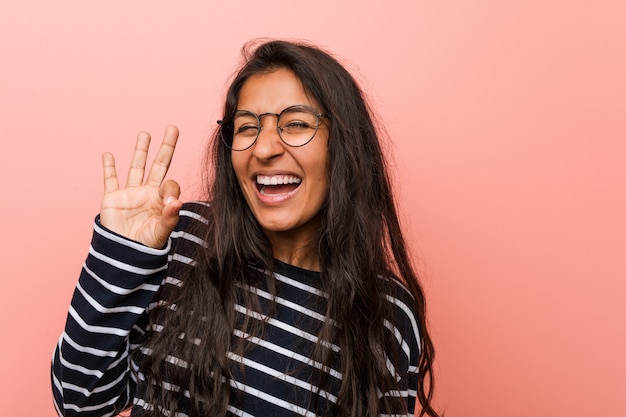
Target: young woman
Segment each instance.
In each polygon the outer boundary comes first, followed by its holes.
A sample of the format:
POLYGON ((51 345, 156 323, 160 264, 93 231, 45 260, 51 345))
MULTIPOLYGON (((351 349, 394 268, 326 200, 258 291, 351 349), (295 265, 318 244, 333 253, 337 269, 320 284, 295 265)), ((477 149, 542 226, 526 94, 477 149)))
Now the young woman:
POLYGON ((89 253, 72 300, 66 326, 53 357, 53 392, 58 413, 65 416, 111 416, 132 405, 132 416, 346 416, 413 415, 416 404, 419 415, 437 416, 431 405, 433 347, 425 323, 424 297, 406 250, 376 129, 361 91, 349 73, 327 53, 307 44, 275 41, 262 44, 249 54, 228 90, 224 112, 211 147, 208 202, 182 204, 178 184, 164 180, 179 135, 175 127, 169 127, 150 171, 144 176, 150 136, 139 134, 125 188, 120 188, 112 155, 103 155, 105 190, 89 253))

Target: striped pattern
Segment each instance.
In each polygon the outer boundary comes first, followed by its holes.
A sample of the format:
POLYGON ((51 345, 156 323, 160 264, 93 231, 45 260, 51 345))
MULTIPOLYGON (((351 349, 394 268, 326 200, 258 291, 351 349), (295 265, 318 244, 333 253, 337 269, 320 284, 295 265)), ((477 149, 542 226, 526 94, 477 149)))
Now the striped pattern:
MULTIPOLYGON (((166 248, 155 250, 128 240, 105 229, 96 221, 91 246, 72 299, 65 330, 61 336, 53 357, 52 384, 56 410, 61 416, 104 417, 113 416, 124 407, 134 403, 135 409, 153 409, 153 405, 133 396, 136 384, 142 384, 146 378, 139 373, 136 382, 129 369, 137 367, 129 358, 129 351, 137 349, 147 356, 150 352, 133 341, 146 331, 146 312, 165 301, 154 296, 162 285, 182 286, 181 277, 167 275, 174 263, 192 263, 193 249, 205 242, 186 231, 195 222, 207 222, 201 215, 198 204, 186 204, 181 212, 181 219, 166 248)), ((331 409, 335 402, 342 376, 338 365, 327 367, 310 359, 310 353, 317 340, 317 335, 325 318, 324 312, 317 310, 327 296, 318 289, 319 274, 277 262, 275 275, 278 286, 276 297, 272 297, 264 288, 245 288, 257 294, 263 305, 275 301, 275 313, 270 317, 235 304, 237 313, 268 323, 261 339, 236 330, 234 336, 247 339, 253 345, 244 358, 230 351, 227 357, 237 366, 244 364, 245 376, 234 370, 235 379, 229 382, 232 389, 229 414, 239 416, 315 416, 308 408, 316 396, 323 409, 331 409), (310 375, 315 368, 324 370, 329 376, 326 387, 318 387, 310 383, 310 375)), ((390 343, 397 343, 401 353, 400 363, 388 363, 388 368, 398 379, 401 390, 380 394, 405 399, 411 411, 415 404, 419 352, 419 336, 416 318, 409 307, 410 294, 395 280, 388 280, 393 289, 386 298, 395 308, 399 318, 396 325, 386 320, 390 343)), ((172 355, 166 360, 175 366, 188 367, 187 363, 172 355)), ((327 347, 340 356, 340 347, 329 343, 327 347)), ((177 386, 165 384, 167 390, 180 390, 177 386)), ((179 417, 186 417, 183 404, 183 411, 175 414, 179 417)), ((193 342, 200 345, 206 341, 197 339, 193 342)), ((158 325, 151 331, 162 331, 158 325)))

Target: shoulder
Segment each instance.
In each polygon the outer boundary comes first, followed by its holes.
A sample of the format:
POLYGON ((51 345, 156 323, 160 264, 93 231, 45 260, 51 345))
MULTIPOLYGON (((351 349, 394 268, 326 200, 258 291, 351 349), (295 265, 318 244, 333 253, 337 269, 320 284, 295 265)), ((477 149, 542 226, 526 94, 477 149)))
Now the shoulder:
POLYGON ((198 201, 194 202, 190 202, 184 203, 179 213, 180 219, 174 231, 183 231, 191 229, 202 224, 206 225, 209 221, 211 207, 209 202, 198 201))
POLYGON ((394 277, 380 277, 385 299, 389 303, 392 314, 392 319, 393 325, 400 334, 402 339, 411 346, 416 347, 418 351, 421 350, 420 342, 421 338, 420 333, 420 327, 421 319, 417 301, 406 285, 401 281, 394 277))
POLYGON ((209 225, 210 213, 210 204, 206 202, 190 202, 184 204, 179 213, 179 220, 177 225, 171 234, 172 248, 172 255, 176 256, 176 254, 192 258, 199 246, 206 246, 205 242, 207 227, 209 225))
POLYGON ((412 311, 416 310, 416 299, 404 282, 397 278, 392 276, 390 277, 379 276, 379 283, 382 288, 382 290, 388 300, 397 300, 398 303, 406 304, 409 308, 412 311))

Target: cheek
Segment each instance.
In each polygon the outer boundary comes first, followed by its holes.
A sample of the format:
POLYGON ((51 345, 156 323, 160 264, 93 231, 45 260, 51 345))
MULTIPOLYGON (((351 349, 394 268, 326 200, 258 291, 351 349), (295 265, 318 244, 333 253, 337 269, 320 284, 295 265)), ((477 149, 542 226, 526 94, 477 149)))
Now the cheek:
POLYGON ((246 181, 247 175, 245 159, 240 157, 232 157, 231 160, 232 164, 232 168, 235 174, 236 179, 236 183, 243 195, 247 202, 249 198, 248 194, 251 191, 247 188, 250 182, 246 181))
POLYGON ((314 167, 315 189, 318 198, 326 201, 329 189, 328 170, 328 164, 326 158, 322 160, 317 162, 314 167))
POLYGON ((245 162, 243 158, 238 154, 234 154, 231 158, 231 160, 232 166, 238 181, 241 183, 242 178, 245 176, 245 162))

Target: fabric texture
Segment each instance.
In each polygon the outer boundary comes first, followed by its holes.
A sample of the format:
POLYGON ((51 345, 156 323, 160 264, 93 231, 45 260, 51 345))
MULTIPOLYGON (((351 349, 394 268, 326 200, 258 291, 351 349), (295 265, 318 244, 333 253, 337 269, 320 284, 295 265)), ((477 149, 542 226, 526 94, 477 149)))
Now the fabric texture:
MULTIPOLYGON (((141 373, 137 382, 130 368, 136 366, 128 355, 131 350, 143 348, 136 340, 147 331, 147 314, 157 303, 167 301, 160 298, 167 287, 185 285, 181 278, 176 275, 177 265, 193 262, 193 251, 203 243, 201 238, 188 232, 196 222, 207 222, 201 214, 204 203, 187 203, 181 211, 179 223, 165 249, 155 250, 129 240, 102 227, 96 218, 92 242, 71 302, 65 328, 54 353, 52 367, 52 384, 55 408, 61 416, 104 417, 116 415, 123 407, 134 405, 133 416, 144 407, 151 408, 140 395, 141 373)), ((335 402, 341 380, 340 370, 330 366, 326 387, 314 387, 309 378, 318 363, 312 362, 307 354, 317 342, 317 333, 326 317, 319 307, 327 295, 319 290, 320 274, 276 261, 274 275, 277 285, 276 295, 272 296, 265 288, 246 288, 258 296, 263 304, 274 303, 271 318, 247 310, 241 305, 234 305, 238 314, 248 315, 255 320, 266 320, 266 327, 261 337, 250 338, 253 348, 246 351, 245 358, 230 351, 228 357, 235 369, 243 364, 244 373, 234 371, 228 413, 239 416, 316 416, 308 409, 314 395, 324 409, 330 409, 335 402)), ((398 375, 401 391, 383 394, 405 398, 411 413, 415 406, 418 364, 420 351, 418 321, 410 307, 411 295, 397 280, 388 279, 391 290, 386 297, 397 313, 396 325, 386 322, 390 340, 401 352, 399 363, 389 364, 390 371, 398 375)), ((172 351, 171 363, 183 366, 172 351)), ((185 417, 186 404, 182 404, 178 417, 185 417)), ((338 355, 342 353, 337 345, 329 345, 338 355)), ((234 337, 249 336, 236 329, 234 337)), ((197 343, 211 343, 208 339, 197 343)))

